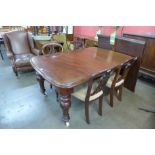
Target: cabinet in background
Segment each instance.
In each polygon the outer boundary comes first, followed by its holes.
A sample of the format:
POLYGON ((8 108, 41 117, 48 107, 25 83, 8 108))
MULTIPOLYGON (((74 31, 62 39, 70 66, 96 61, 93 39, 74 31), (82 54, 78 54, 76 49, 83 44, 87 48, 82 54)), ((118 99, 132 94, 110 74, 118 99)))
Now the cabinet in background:
POLYGON ((142 40, 146 42, 146 44, 144 52, 142 59, 142 63, 140 69, 140 76, 141 74, 144 78, 148 78, 154 80, 155 80, 155 37, 147 35, 131 34, 124 33, 123 36, 124 37, 132 38, 133 39, 142 40))

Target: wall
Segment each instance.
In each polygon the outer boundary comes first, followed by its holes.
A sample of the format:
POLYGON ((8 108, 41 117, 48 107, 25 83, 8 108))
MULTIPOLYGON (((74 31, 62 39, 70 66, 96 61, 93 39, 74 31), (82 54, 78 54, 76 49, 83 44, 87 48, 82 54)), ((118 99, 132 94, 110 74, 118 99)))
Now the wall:
MULTIPOLYGON (((125 33, 131 33, 142 34, 146 34, 155 36, 155 26, 120 26, 117 33, 119 37, 120 36, 122 36, 120 35, 124 32, 125 33)), ((83 35, 90 36, 94 36, 96 35, 96 31, 100 28, 97 26, 75 26, 74 29, 74 34, 83 35)), ((104 25, 103 30, 104 35, 110 35, 114 30, 112 26, 105 26, 104 25)))

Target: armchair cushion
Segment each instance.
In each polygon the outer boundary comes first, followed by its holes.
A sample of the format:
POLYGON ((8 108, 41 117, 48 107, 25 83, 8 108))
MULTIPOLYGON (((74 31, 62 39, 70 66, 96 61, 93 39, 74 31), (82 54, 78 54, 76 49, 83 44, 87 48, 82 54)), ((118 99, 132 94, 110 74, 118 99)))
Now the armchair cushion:
POLYGON ((31 54, 23 54, 15 55, 15 66, 18 67, 31 66, 30 61, 30 60, 34 55, 30 53, 31 54))

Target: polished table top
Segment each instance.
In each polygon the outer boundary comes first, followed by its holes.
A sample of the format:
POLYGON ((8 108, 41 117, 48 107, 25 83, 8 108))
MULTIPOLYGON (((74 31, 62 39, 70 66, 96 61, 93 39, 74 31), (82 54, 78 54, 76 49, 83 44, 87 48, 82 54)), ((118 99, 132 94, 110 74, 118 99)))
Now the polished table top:
POLYGON ((132 59, 130 56, 119 53, 116 52, 103 49, 94 47, 90 47, 90 48, 79 49, 71 52, 58 53, 54 55, 50 55, 38 56, 34 57, 31 59, 31 63, 35 70, 48 81, 52 84, 60 88, 73 88, 73 87, 85 82, 85 81, 89 80, 90 77, 103 71, 114 67, 118 65, 120 65, 132 59))

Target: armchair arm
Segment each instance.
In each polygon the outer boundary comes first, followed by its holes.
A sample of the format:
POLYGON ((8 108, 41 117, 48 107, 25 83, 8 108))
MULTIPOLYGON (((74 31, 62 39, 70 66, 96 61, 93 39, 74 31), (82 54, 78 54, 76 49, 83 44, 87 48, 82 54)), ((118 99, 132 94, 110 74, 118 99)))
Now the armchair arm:
POLYGON ((6 54, 9 59, 13 59, 14 56, 12 52, 7 50, 6 54))
POLYGON ((28 34, 28 39, 31 50, 32 53, 36 55, 41 55, 41 50, 35 48, 34 43, 33 36, 32 38, 32 33, 29 33, 28 31, 27 36, 28 34))
POLYGON ((31 49, 31 50, 33 54, 37 55, 41 55, 42 54, 41 50, 34 48, 31 49))
POLYGON ((7 36, 8 35, 4 33, 2 36, 6 50, 6 54, 9 59, 14 59, 14 55, 11 48, 9 40, 7 36))

